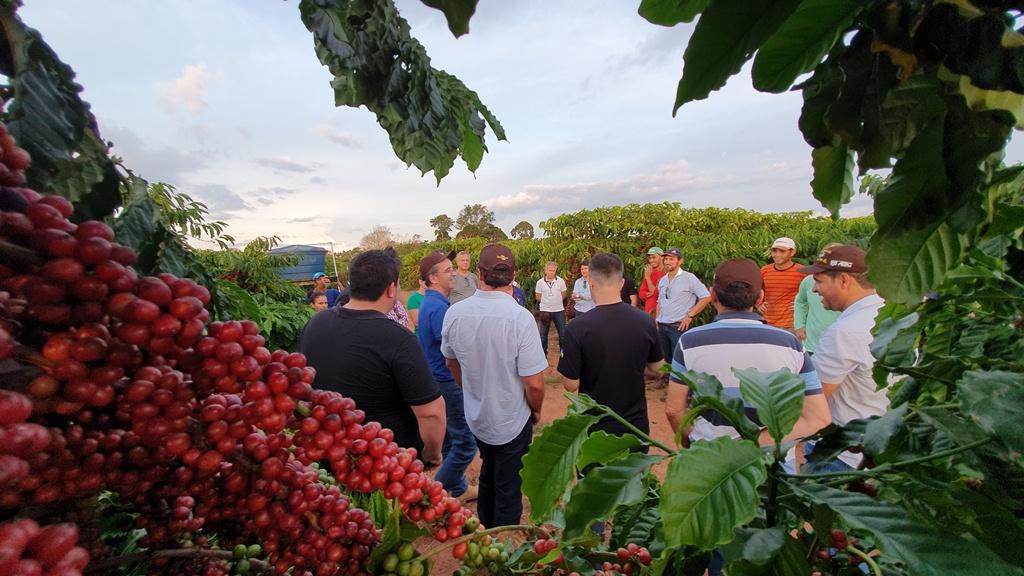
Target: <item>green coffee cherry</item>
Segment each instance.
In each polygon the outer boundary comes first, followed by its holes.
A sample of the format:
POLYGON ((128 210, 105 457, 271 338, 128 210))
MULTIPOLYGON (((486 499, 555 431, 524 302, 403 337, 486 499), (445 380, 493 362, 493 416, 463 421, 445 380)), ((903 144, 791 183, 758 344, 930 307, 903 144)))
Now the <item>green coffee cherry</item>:
POLYGON ((416 555, 416 551, 412 544, 408 542, 401 544, 398 550, 398 556, 400 560, 410 560, 416 555))
POLYGON ((243 544, 239 544, 234 547, 232 552, 232 556, 236 559, 244 559, 247 555, 247 546, 243 544))
POLYGON ((247 557, 251 558, 259 556, 262 554, 262 547, 258 544, 252 544, 247 547, 247 551, 246 553, 247 557))

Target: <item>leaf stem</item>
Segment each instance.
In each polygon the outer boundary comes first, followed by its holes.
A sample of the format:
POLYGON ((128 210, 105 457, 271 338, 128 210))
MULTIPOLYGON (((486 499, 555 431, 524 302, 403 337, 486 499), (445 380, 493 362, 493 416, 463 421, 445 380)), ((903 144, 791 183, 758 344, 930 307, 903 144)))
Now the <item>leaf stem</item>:
MULTIPOLYGON (((601 404, 597 404, 590 409, 595 409, 617 421, 642 440, 660 449, 670 455, 675 455, 677 452, 645 433, 608 407, 601 404)), ((568 392, 565 394, 568 396, 568 392)))
POLYGON ((469 541, 486 535, 495 534, 507 531, 520 531, 535 534, 546 538, 550 535, 546 530, 538 526, 526 525, 505 525, 478 531, 447 541, 441 545, 425 552, 420 555, 423 559, 430 558, 445 550, 452 548, 459 543, 469 541))
POLYGON ((809 480, 825 478, 852 477, 873 477, 885 472, 912 465, 941 459, 970 450, 991 442, 991 437, 972 442, 932 454, 897 462, 886 463, 868 470, 853 470, 841 472, 831 472, 812 474, 783 474, 787 478, 802 480, 809 480))
MULTIPOLYGON (((153 551, 148 551, 103 559, 92 562, 85 569, 84 573, 100 573, 117 566, 128 564, 136 564, 148 560, 159 558, 206 558, 231 561, 234 557, 231 550, 218 550, 202 548, 185 548, 183 549, 169 549, 153 551)), ((254 570, 259 572, 272 573, 275 568, 266 561, 254 558, 249 558, 250 564, 254 570)))
POLYGON ((866 553, 858 549, 852 545, 848 545, 845 550, 850 554, 861 558, 872 570, 875 576, 883 576, 882 570, 876 562, 866 553))

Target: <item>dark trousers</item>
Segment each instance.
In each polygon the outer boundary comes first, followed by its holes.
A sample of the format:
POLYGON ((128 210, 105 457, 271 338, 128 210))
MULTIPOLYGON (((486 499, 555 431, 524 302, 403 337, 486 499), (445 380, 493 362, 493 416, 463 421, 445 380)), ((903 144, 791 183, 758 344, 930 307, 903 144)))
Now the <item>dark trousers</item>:
POLYGON ((566 322, 564 310, 556 312, 549 312, 550 318, 548 322, 539 321, 539 330, 542 346, 545 356, 547 356, 548 348, 548 341, 550 324, 554 322, 557 333, 560 349, 562 346, 564 329, 566 322))
POLYGON ((443 462, 435 477, 452 496, 459 496, 469 487, 464 473, 477 454, 476 440, 468 426, 465 415, 462 389, 453 381, 438 381, 437 383, 445 401, 447 427, 442 449, 443 462))
POLYGON ((671 364, 675 350, 676 350, 682 331, 677 329, 678 323, 672 323, 668 324, 662 323, 658 323, 658 327, 659 341, 665 362, 671 364))
POLYGON ((489 528, 499 526, 520 524, 523 509, 522 502, 520 471, 522 467, 522 458, 526 453, 532 440, 532 422, 528 422, 516 438, 503 445, 490 445, 476 438, 482 460, 477 507, 478 515, 482 524, 489 528))

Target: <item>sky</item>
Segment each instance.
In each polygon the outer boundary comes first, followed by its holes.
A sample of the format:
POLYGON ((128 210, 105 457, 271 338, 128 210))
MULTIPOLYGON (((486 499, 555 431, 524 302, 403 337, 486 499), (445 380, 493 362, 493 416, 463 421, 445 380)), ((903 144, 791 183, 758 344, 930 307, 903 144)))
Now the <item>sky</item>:
MULTIPOLYGON (((334 107, 330 75, 314 55, 312 36, 300 21, 297 0, 36 0, 18 11, 77 73, 102 132, 129 169, 148 180, 167 182, 209 206, 212 218, 224 220, 240 244, 256 236, 278 236, 283 244, 333 243, 337 250, 353 247, 376 225, 386 225, 400 238, 434 236, 428 220, 442 212, 454 218, 465 204, 485 203, 506 232, 523 219, 534 225, 558 214, 609 205, 671 201, 690 207, 739 207, 762 211, 822 210, 810 193, 810 149, 796 128, 802 101, 800 93, 762 94, 752 89, 748 66, 708 100, 686 104, 673 119, 671 112, 691 24, 664 29, 637 16, 638 1, 481 0, 467 36, 453 38, 441 13, 413 0, 396 2, 436 67, 455 75, 477 93, 506 129, 507 143, 488 134, 488 153, 474 176, 460 160, 441 183, 396 159, 385 132, 365 108, 334 107)), ((870 214, 870 199, 858 195, 843 211, 844 217, 870 214)), ((1017 137, 1008 147, 1007 161, 1024 159, 1024 148, 1017 137)))

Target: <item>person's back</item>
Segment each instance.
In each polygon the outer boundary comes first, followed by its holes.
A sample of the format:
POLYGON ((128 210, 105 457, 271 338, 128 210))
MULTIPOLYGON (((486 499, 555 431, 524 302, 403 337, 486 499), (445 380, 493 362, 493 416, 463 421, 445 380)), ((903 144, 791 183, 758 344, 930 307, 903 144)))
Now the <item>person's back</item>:
MULTIPOLYGON (((502 292, 478 290, 474 295, 450 307, 445 317, 443 333, 445 356, 459 358, 467 419, 475 435, 485 441, 494 444, 501 444, 508 441, 507 436, 523 427, 530 417, 530 410, 524 395, 520 374, 520 362, 526 360, 520 356, 524 330, 531 341, 536 340, 538 353, 541 345, 536 337, 533 318, 530 312, 518 305, 510 295, 502 292)), ((541 371, 547 367, 546 361, 531 371, 530 374, 541 371)))
POLYGON ((335 307, 312 318, 299 338, 299 349, 307 358, 308 364, 317 368, 314 388, 336 391, 352 398, 367 417, 394 431, 396 441, 400 446, 413 447, 422 450, 416 419, 410 405, 423 404, 440 396, 435 386, 424 386, 423 374, 426 364, 418 342, 412 334, 379 312, 347 309, 343 307, 335 307))
POLYGON ((425 464, 430 465, 440 461, 441 444, 445 435, 444 401, 433 379, 418 341, 409 331, 386 317, 397 300, 399 262, 392 251, 370 250, 355 256, 350 267, 350 301, 343 306, 331 308, 315 315, 300 334, 298 346, 316 372, 313 387, 338 392, 353 399, 369 421, 376 421, 393 431, 398 445, 418 448, 425 464))
MULTIPOLYGON (((623 283, 621 260, 615 254, 599 253, 590 260, 590 274, 596 306, 592 311, 569 324, 558 369, 565 378, 564 385, 570 392, 576 389, 610 408, 642 431, 649 432, 644 376, 646 370, 661 362, 662 356, 656 327, 646 313, 620 300, 620 287, 623 283)), ((591 429, 602 430, 612 434, 623 434, 629 430, 615 419, 605 418, 591 429)))

